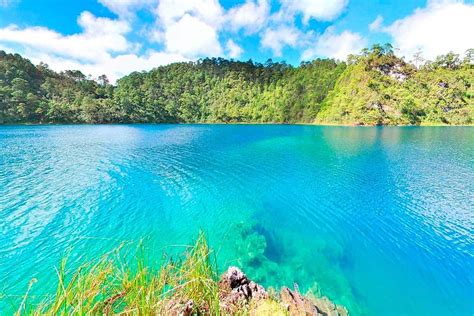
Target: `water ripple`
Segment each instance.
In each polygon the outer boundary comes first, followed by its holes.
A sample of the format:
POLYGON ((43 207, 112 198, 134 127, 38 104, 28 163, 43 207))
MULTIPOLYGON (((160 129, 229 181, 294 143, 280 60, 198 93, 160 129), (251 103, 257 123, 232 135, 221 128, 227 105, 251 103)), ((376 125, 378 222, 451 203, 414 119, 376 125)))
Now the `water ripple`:
POLYGON ((286 126, 121 125, 117 126, 44 126, 0 127, 0 282, 8 293, 22 295, 29 278, 38 277, 38 291, 48 291, 54 282, 54 267, 65 254, 69 254, 72 265, 97 256, 117 246, 122 241, 136 241, 146 236, 151 254, 159 258, 163 247, 172 244, 188 244, 201 227, 208 233, 211 244, 219 250, 221 264, 240 264, 259 281, 274 286, 298 282, 301 289, 317 288, 336 301, 349 307, 353 315, 417 314, 441 314, 469 315, 474 313, 472 298, 474 291, 474 128, 365 128, 286 126))

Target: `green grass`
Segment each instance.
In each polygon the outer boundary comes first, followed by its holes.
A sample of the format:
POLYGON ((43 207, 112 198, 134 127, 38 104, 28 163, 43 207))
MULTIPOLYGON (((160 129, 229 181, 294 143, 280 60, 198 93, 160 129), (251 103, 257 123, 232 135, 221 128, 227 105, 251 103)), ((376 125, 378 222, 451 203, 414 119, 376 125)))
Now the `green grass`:
POLYGON ((152 271, 145 263, 145 252, 143 246, 139 246, 135 256, 137 264, 129 264, 123 245, 95 261, 84 264, 71 273, 67 273, 67 258, 63 259, 56 272, 58 281, 56 290, 53 295, 41 298, 39 302, 30 294, 34 289, 35 279, 31 280, 27 290, 18 308, 16 315, 100 315, 104 314, 135 315, 141 315, 164 314, 174 310, 181 310, 189 300, 193 300, 192 313, 219 315, 218 271, 214 254, 208 246, 204 235, 201 231, 193 247, 189 246, 183 254, 174 259, 164 256, 157 271, 152 271))

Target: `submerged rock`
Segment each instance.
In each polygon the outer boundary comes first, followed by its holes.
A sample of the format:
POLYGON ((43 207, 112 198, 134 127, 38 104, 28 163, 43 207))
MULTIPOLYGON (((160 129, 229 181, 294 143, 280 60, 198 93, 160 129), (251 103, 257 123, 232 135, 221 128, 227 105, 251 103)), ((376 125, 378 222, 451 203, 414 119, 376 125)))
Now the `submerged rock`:
POLYGON ((304 296, 300 294, 296 285, 293 291, 286 287, 282 289, 280 295, 281 301, 287 308, 288 312, 292 315, 299 315, 332 316, 348 316, 348 312, 344 307, 336 305, 327 298, 326 297, 320 298, 304 296))
POLYGON ((286 307, 290 314, 299 315, 320 315, 318 308, 308 299, 304 297, 297 291, 293 291, 286 287, 281 290, 280 296, 282 302, 286 307))

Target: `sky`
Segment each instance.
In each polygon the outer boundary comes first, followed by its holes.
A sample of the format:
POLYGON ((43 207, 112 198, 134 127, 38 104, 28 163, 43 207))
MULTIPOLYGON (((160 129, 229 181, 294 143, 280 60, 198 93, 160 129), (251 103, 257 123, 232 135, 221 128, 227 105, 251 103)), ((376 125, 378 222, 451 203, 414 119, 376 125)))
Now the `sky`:
POLYGON ((320 57, 327 57, 345 61, 348 54, 358 53, 363 48, 376 43, 391 43, 396 49, 397 54, 410 60, 415 53, 421 51, 423 58, 432 60, 438 55, 451 51, 463 55, 467 49, 474 48, 474 0, 238 0, 0 0, 0 49, 12 53, 19 53, 34 63, 45 62, 54 70, 78 69, 95 79, 105 73, 112 82, 131 72, 146 70, 173 62, 194 60, 205 57, 220 57, 261 62, 271 59, 297 65, 301 62, 320 57))

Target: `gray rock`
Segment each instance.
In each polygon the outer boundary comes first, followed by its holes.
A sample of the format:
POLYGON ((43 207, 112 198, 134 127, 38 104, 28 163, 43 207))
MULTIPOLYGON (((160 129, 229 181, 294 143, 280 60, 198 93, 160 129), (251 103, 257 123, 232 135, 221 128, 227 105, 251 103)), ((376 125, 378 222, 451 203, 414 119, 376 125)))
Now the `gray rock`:
POLYGON ((267 299, 269 296, 263 287, 248 279, 246 275, 237 267, 229 267, 229 269, 223 274, 219 283, 219 296, 221 309, 226 313, 231 314, 239 310, 239 306, 247 305, 251 301, 257 301, 263 299, 267 299))

